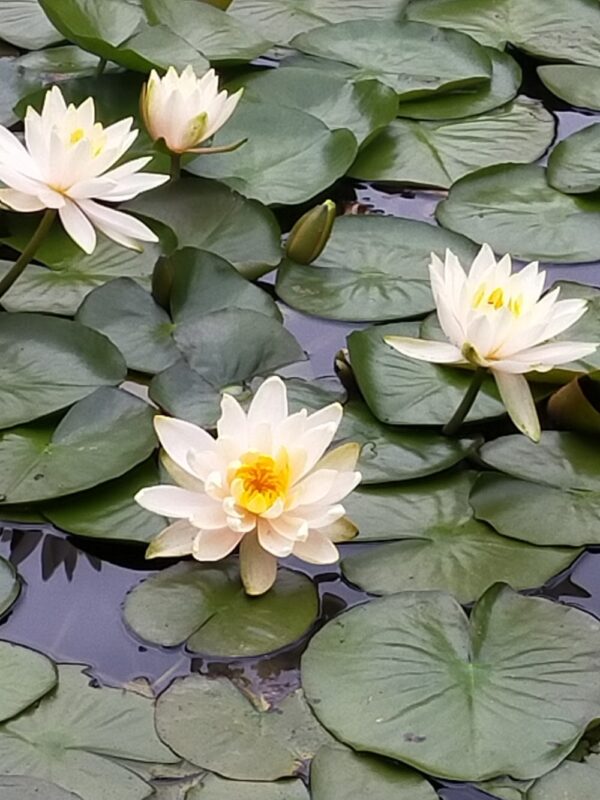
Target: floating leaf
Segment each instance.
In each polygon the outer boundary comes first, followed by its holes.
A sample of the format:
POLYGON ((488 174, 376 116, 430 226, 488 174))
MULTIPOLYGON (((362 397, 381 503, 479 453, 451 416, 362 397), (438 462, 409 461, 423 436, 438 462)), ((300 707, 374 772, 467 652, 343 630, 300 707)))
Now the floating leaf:
POLYGON ((557 190, 571 194, 588 193, 600 189, 600 122, 575 133, 559 143, 549 156, 547 174, 549 184, 557 190))
POLYGON ((304 111, 288 108, 283 115, 279 103, 243 100, 232 117, 213 139, 215 146, 225 145, 247 138, 247 142, 234 152, 199 157, 186 165, 186 169, 196 175, 219 180, 247 197, 269 204, 296 204, 306 201, 327 188, 346 173, 357 153, 357 143, 352 133, 344 129, 332 131, 322 122, 304 111))
POLYGON ((275 783, 238 781, 234 782, 209 773, 197 786, 193 787, 185 796, 185 800, 234 800, 309 800, 309 794, 301 780, 273 782, 275 783))
POLYGON ((583 612, 547 600, 520 596, 500 583, 485 593, 469 617, 450 595, 434 592, 404 592, 355 608, 331 621, 312 639, 302 661, 302 680, 308 699, 317 716, 337 738, 354 747, 400 760, 429 774, 457 780, 479 780, 508 773, 517 778, 541 776, 562 761, 600 710, 600 675, 596 666, 600 655, 600 622, 583 612))
POLYGON ((13 606, 20 594, 21 586, 16 570, 10 562, 0 557, 0 617, 4 615, 13 606))
POLYGON ((312 581, 298 573, 280 569, 274 588, 259 598, 247 597, 240 582, 237 559, 218 564, 180 563, 149 578, 133 589, 126 599, 124 610, 125 621, 139 637, 154 644, 173 646, 184 643, 191 652, 230 658, 256 656, 282 648, 300 639, 314 623, 319 611, 318 595, 312 581))
POLYGON ((320 749, 311 764, 311 800, 363 800, 368 797, 372 800, 389 800, 392 796, 397 800, 437 800, 438 795, 427 780, 411 769, 370 756, 331 746, 325 746, 320 749))
POLYGON ((60 41, 63 36, 54 28, 41 8, 37 0, 2 0, 0 11, 0 38, 23 49, 39 49, 60 41))
POLYGON ((476 252, 475 246, 465 238, 451 235, 436 227, 419 221, 391 217, 346 215, 336 219, 332 234, 323 252, 312 266, 300 265, 288 260, 283 262, 278 272, 277 293, 287 304, 304 312, 330 319, 380 321, 420 315, 434 308, 428 269, 432 250, 443 256, 445 249, 450 247, 463 261, 470 262, 476 252))
MULTIPOLYGON (((92 76, 97 72, 99 61, 98 57, 74 45, 65 45, 27 53, 16 59, 16 66, 27 75, 35 77, 37 82, 49 83, 58 80, 74 77, 92 76)), ((26 93, 22 92, 21 97, 26 93)))
POLYGON ((0 369, 0 427, 4 428, 31 420, 64 408, 89 395, 101 386, 114 385, 122 381, 127 373, 121 353, 105 337, 78 323, 47 316, 27 314, 1 314, 0 319, 0 336, 3 346, 3 357, 0 369))
POLYGON ((53 784, 33 778, 28 777, 12 776, 4 777, 0 776, 0 789, 3 800, 82 800, 79 796, 65 790, 53 784))
POLYGON ((559 98, 574 106, 578 106, 600 111, 600 67, 565 64, 559 65, 544 65, 537 68, 537 74, 547 88, 559 98))
POLYGON ((175 232, 180 248, 188 246, 210 251, 233 263, 244 276, 253 279, 271 270, 281 260, 280 231, 272 212, 256 201, 248 200, 225 186, 214 181, 195 179, 187 179, 176 185, 170 184, 163 188, 140 196, 126 204, 125 208, 159 221, 168 226, 175 232))
POLYGON ((294 775, 301 769, 304 761, 310 759, 321 746, 330 742, 331 738, 313 717, 301 691, 297 691, 287 697, 272 710, 262 697, 255 698, 256 706, 228 680, 223 678, 214 679, 198 674, 175 681, 159 698, 156 705, 156 724, 160 737, 177 753, 188 761, 226 777, 241 780, 269 781, 294 775))
POLYGON ((51 499, 78 492, 120 476, 148 457, 155 446, 152 409, 143 401, 124 391, 111 388, 102 388, 73 406, 56 427, 41 423, 7 430, 0 434, 0 491, 3 503, 20 503, 51 499))
POLYGON ((24 75, 18 64, 17 60, 2 58, 0 62, 0 124, 10 127, 19 119, 14 108, 21 96, 30 91, 33 85, 39 85, 39 79, 30 75, 24 75))
POLYGON ((468 37, 453 31, 443 31, 433 26, 413 22, 375 21, 359 20, 327 25, 295 37, 291 43, 293 47, 303 52, 323 58, 342 62, 356 67, 356 77, 376 78, 396 91, 402 100, 425 97, 437 92, 488 84, 492 72, 490 60, 485 50, 468 37))
POLYGON ((572 197, 557 191, 548 185, 544 168, 533 165, 497 165, 479 171, 460 180, 451 188, 448 198, 439 205, 436 212, 439 222, 445 227, 469 237, 480 243, 487 242, 498 252, 510 252, 515 258, 563 263, 594 261, 600 257, 600 198, 572 197))
POLYGON ((471 602, 497 581, 505 581, 516 589, 538 586, 570 565, 580 552, 570 548, 536 548, 498 535, 488 526, 475 520, 468 499, 473 477, 466 473, 457 473, 404 484, 358 488, 345 502, 346 513, 359 529, 358 540, 401 540, 383 546, 371 547, 344 558, 342 565, 344 575, 363 590, 376 594, 389 594, 409 590, 438 590, 450 592, 462 605, 471 602))
POLYGON ((435 95, 431 98, 419 99, 400 103, 398 111, 400 117, 428 120, 451 119, 461 118, 483 113, 503 105, 512 100, 518 93, 522 78, 521 70, 518 64, 511 56, 487 47, 486 52, 492 64, 492 73, 489 85, 473 89, 435 95))
MULTIPOLYGON (((586 286, 578 283, 566 281, 559 281, 554 284, 554 288, 560 287, 560 299, 584 299, 587 303, 587 309, 584 315, 573 325, 556 337, 556 341, 600 341, 600 289, 592 286, 586 286)), ((571 362, 567 367, 580 371, 589 372, 600 370, 600 348, 596 351, 575 362, 571 362)))
POLYGON ((28 648, 6 641, 0 641, 0 722, 4 722, 20 713, 48 693, 57 683, 57 671, 54 663, 44 655, 28 648))
POLYGON ((67 790, 75 792, 84 800, 106 800, 117 797, 121 800, 141 800, 149 795, 151 787, 129 769, 119 764, 118 759, 172 763, 178 760, 159 740, 154 729, 153 701, 134 692, 108 688, 94 688, 80 665, 59 665, 59 686, 36 706, 0 727, 0 774, 8 775, 26 772, 29 777, 53 782, 67 790))
POLYGON ((455 120, 432 122, 397 119, 373 140, 360 154, 349 172, 355 178, 376 181, 393 181, 403 183, 449 188, 455 181, 480 168, 508 161, 525 163, 537 160, 551 144, 555 134, 555 119, 539 102, 523 97, 509 105, 481 115, 455 120))
POLYGON ((558 768, 539 779, 531 788, 526 796, 526 800, 588 800, 597 792, 598 782, 600 778, 600 755, 592 754, 582 764, 571 761, 565 761, 558 768))
POLYGON ((58 527, 70 533, 88 537, 124 541, 149 542, 168 524, 167 520, 142 508, 132 499, 140 489, 160 483, 158 471, 153 461, 143 464, 122 477, 80 494, 70 496, 67 504, 62 500, 45 504, 43 508, 44 516, 58 527))

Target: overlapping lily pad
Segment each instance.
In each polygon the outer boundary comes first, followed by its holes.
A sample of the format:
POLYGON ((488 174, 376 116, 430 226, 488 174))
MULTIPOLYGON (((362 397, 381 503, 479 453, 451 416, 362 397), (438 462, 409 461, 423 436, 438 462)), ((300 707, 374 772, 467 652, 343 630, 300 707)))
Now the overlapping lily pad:
POLYGON ((324 746, 317 754, 311 763, 311 800, 363 800, 368 797, 372 800, 388 800, 393 797, 397 800, 436 800, 438 795, 427 780, 409 768, 393 764, 369 755, 356 753, 338 747, 324 746))
POLYGON ((12 564, 3 558, 0 558, 0 617, 4 615, 13 605, 19 596, 21 585, 16 570, 12 564))
POLYGON ((595 192, 600 188, 600 124, 594 124, 572 135, 558 144, 551 154, 548 163, 548 182, 557 190, 571 194, 595 192))
POLYGON ((0 434, 0 493, 3 504, 22 503, 50 499, 78 492, 120 476, 147 458, 156 445, 152 422, 152 409, 143 401, 124 391, 111 388, 102 388, 74 405, 56 427, 48 423, 39 423, 7 430, 0 434))
POLYGON ((287 108, 284 115, 278 102, 242 101, 231 120, 213 137, 215 146, 230 144, 248 138, 247 142, 234 152, 199 157, 185 166, 187 170, 202 177, 217 179, 247 197, 268 204, 297 204, 308 200, 328 187, 347 172, 357 153, 357 143, 353 134, 345 129, 331 130, 317 118, 298 109, 287 108))
POLYGON ((587 198, 569 196, 550 187, 543 167, 532 165, 498 165, 483 169, 458 181, 451 189, 448 198, 439 205, 436 212, 439 222, 445 227, 481 243, 487 242, 499 253, 509 252, 517 258, 563 263, 593 261, 600 258, 600 199, 594 196, 587 198))
POLYGON ((125 363, 120 353, 105 337, 78 323, 47 316, 24 314, 2 314, 0 318, 0 336, 3 346, 3 357, 0 369, 0 427, 4 428, 29 421, 64 408, 89 395, 101 386, 114 385, 122 381, 126 373, 125 363))
MULTIPOLYGON (((560 299, 584 299, 587 303, 587 309, 582 318, 556 338, 557 341, 565 340, 574 341, 600 342, 600 288, 567 281, 560 281, 553 285, 560 288, 560 299)), ((567 366, 586 372, 592 372, 600 369, 600 347, 597 351, 567 366)))
POLYGON ((503 437, 483 447, 480 455, 488 465, 507 474, 501 475, 495 473, 481 475, 470 498, 477 517, 487 521, 503 535, 540 545, 566 545, 574 547, 600 542, 600 471, 598 467, 598 450, 596 441, 574 433, 545 431, 538 446, 528 446, 528 441, 516 436, 503 437))
POLYGON ((50 22, 37 0, 3 0, 0 9, 0 38, 24 49, 40 49, 60 41, 63 37, 50 22))
POLYGON ((570 64, 564 64, 556 65, 552 64, 538 67, 537 72, 545 86, 558 97, 572 105, 593 109, 600 110, 600 66, 585 66, 570 64))
POLYGON ((408 13, 410 18, 467 32, 479 41, 501 48, 508 42, 534 56, 554 60, 572 61, 582 64, 600 65, 600 31, 598 27, 597 7, 593 0, 496 0, 419 0, 411 5, 408 13))
POLYGON ((435 92, 480 86, 488 83, 492 72, 491 62, 485 50, 468 37, 454 31, 443 31, 433 26, 413 22, 375 21, 358 20, 326 25, 295 37, 291 43, 293 47, 308 54, 355 66, 355 76, 376 78, 396 91, 402 100, 428 96, 435 92))
POLYGON ((167 225, 174 231, 180 247, 193 247, 210 251, 230 261, 246 277, 253 279, 271 270, 281 260, 280 231, 272 212, 257 202, 247 199, 218 182, 198 179, 187 179, 177 185, 171 184, 156 191, 142 195, 126 204, 126 208, 167 225))
POLYGON ((355 178, 377 181, 387 181, 448 188, 457 180, 480 168, 504 162, 525 163, 534 161, 541 157, 553 140, 555 132, 555 119, 539 102, 523 97, 507 106, 481 115, 462 119, 437 122, 428 122, 397 119, 373 140, 358 156, 350 171, 355 178))
POLYGON ((97 72, 99 61, 98 57, 74 45, 65 45, 22 54, 15 62, 18 68, 32 79, 35 77, 37 84, 41 81, 44 83, 76 77, 92 76, 97 72))
POLYGON ((228 778, 252 781, 269 781, 298 774, 305 761, 313 757, 322 745, 330 743, 332 739, 313 716, 300 690, 290 694, 274 709, 260 696, 246 696, 225 678, 212 679, 198 674, 176 681, 158 699, 156 707, 156 724, 160 737, 179 755, 192 763, 228 778), (235 726, 229 723, 233 719, 237 720, 235 726))
POLYGON ((309 794, 302 781, 298 780, 273 782, 274 783, 243 781, 233 782, 215 775, 208 774, 205 778, 189 790, 185 796, 185 800, 231 800, 234 796, 236 800, 309 800, 309 794))
POLYGON ((44 655, 28 648, 5 641, 0 641, 0 722, 4 722, 20 713, 48 693, 57 683, 57 672, 54 663, 44 655))
POLYGON ((392 543, 367 549, 344 558, 342 565, 345 576, 363 590, 376 594, 389 594, 410 590, 436 590, 447 591, 463 604, 475 600, 496 581, 504 581, 517 589, 538 586, 570 565, 579 552, 570 548, 536 548, 498 535, 488 526, 475 520, 468 499, 474 476, 461 472, 404 484, 358 488, 345 502, 346 511, 359 530, 358 540, 396 540, 392 543))
POLYGON ((48 782, 24 776, 12 776, 4 777, 0 776, 0 789, 2 793, 3 800, 44 800, 82 800, 79 796, 48 782))
POLYGON ((26 774, 30 777, 54 783, 68 791, 74 792, 83 800, 107 800, 110 796, 122 800, 140 800, 150 794, 151 787, 128 768, 119 763, 119 759, 172 763, 178 760, 158 739, 154 726, 153 701, 134 692, 108 688, 94 688, 80 665, 60 665, 58 685, 55 691, 46 697, 36 706, 0 727, 0 775, 26 774))
POLYGON ((212 656, 235 657, 256 656, 279 649, 296 641, 306 634, 315 621, 319 611, 318 595, 312 581, 298 573, 281 569, 275 585, 266 595, 256 598, 247 596, 241 585, 237 560, 232 559, 218 564, 181 563, 161 572, 138 585, 127 597, 124 608, 125 621, 139 637, 154 644, 173 646, 185 643, 189 651, 212 656))
POLYGON ((304 312, 330 319, 365 321, 380 321, 422 315, 434 307, 427 268, 433 251, 441 255, 449 248, 468 263, 476 252, 476 247, 465 238, 451 235, 436 227, 422 222, 392 217, 347 215, 337 219, 331 236, 324 251, 312 266, 300 265, 286 259, 279 269, 276 287, 278 295, 289 305, 304 312))
POLYGON ((526 795, 526 800, 587 800, 595 795, 600 777, 600 755, 592 754, 582 763, 566 761, 555 770, 535 782, 526 795))
POLYGON ((447 594, 432 592, 404 592, 360 606, 333 620, 313 638, 302 662, 303 685, 316 715, 336 737, 356 748, 395 758, 433 775, 460 780, 479 780, 508 773, 517 778, 530 778, 542 775, 562 761, 600 710, 600 676, 596 667, 600 650, 600 623, 583 612, 542 599, 521 596, 499 583, 482 597, 469 618, 455 600, 447 594))

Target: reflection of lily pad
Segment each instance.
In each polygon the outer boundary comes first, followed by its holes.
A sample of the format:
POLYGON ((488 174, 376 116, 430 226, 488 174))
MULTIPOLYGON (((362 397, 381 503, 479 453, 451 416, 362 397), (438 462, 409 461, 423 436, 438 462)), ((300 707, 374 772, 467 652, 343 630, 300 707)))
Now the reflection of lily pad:
POLYGON ((284 699, 277 707, 271 709, 262 697, 253 698, 256 704, 246 697, 228 680, 223 678, 213 679, 197 674, 174 682, 158 699, 156 707, 156 725, 160 736, 177 754, 191 762, 226 777, 241 780, 269 781, 298 774, 305 761, 313 757, 321 746, 331 742, 331 738, 312 715, 301 691, 297 691, 284 699))
POLYGON ((319 604, 316 589, 309 579, 295 572, 280 570, 276 583, 268 593, 258 598, 248 597, 241 586, 237 562, 231 560, 220 564, 181 563, 152 576, 133 589, 126 599, 124 613, 127 624, 144 640, 167 647, 185 643, 190 651, 213 656, 235 657, 260 655, 288 645, 302 637, 312 626, 318 614, 319 604))
POLYGON ((358 540, 398 540, 381 546, 372 546, 344 558, 342 565, 344 575, 363 590, 376 594, 388 594, 409 590, 439 590, 449 592, 463 604, 473 601, 497 581, 505 581, 516 589, 538 586, 570 565, 580 551, 570 548, 532 547, 499 535, 487 525, 474 519, 468 500, 473 478, 467 473, 457 473, 404 484, 359 488, 345 502, 346 512, 359 529, 358 540))
POLYGON ((470 619, 450 595, 433 592, 403 592, 350 610, 329 623, 312 639, 302 663, 303 687, 317 716, 335 736, 356 749, 378 753, 410 764, 429 774, 456 780, 479 780, 508 773, 517 778, 539 777, 561 762, 573 748, 589 723, 600 714, 600 623, 583 612, 544 599, 524 597, 499 584, 488 591, 475 606, 470 619))
POLYGON ((17 573, 13 565, 8 561, 0 556, 0 617, 4 615, 12 606, 19 596, 21 587, 17 573))
POLYGON ((54 664, 45 656, 33 650, 5 641, 0 641, 0 723, 15 716, 47 694, 55 685, 57 681, 57 672, 54 664))

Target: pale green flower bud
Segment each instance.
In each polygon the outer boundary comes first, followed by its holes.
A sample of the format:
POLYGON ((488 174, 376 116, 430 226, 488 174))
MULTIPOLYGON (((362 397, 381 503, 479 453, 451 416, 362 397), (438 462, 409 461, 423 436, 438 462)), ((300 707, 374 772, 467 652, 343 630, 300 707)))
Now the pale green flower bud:
POLYGON ((336 206, 333 201, 327 200, 322 204, 313 208, 302 216, 293 227, 287 240, 286 251, 287 257, 300 264, 309 264, 315 261, 324 249, 331 234, 336 214, 336 206))

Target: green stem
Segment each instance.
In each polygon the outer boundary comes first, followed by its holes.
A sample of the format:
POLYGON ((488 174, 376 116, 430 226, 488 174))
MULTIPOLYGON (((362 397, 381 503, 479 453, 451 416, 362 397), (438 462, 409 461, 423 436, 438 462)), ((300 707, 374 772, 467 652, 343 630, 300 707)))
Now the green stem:
POLYGON ((180 153, 171 153, 171 166, 170 170, 171 180, 175 181, 179 179, 181 175, 181 161, 182 157, 180 153))
POLYGON ((454 435, 458 430, 471 409, 481 387, 486 374, 486 368, 477 368, 473 374, 471 382, 466 392, 464 397, 450 421, 443 428, 443 434, 449 436, 454 435))
POLYGON ((33 258, 42 242, 48 233, 54 221, 57 214, 56 209, 47 209, 29 243, 13 266, 0 281, 0 299, 9 290, 33 258))
POLYGON ((107 65, 107 59, 101 57, 97 65, 95 74, 97 78, 98 77, 102 76, 104 72, 107 65))

